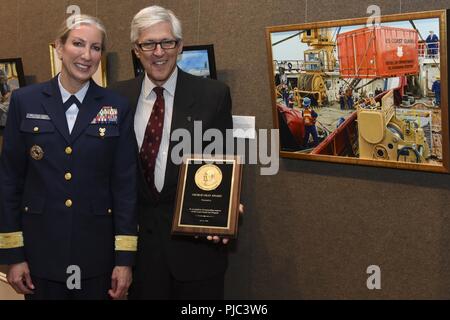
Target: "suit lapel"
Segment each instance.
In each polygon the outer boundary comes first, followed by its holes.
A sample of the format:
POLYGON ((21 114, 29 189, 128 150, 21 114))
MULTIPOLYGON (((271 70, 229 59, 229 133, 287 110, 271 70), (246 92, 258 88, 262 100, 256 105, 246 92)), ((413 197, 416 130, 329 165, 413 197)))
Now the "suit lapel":
POLYGON ((75 141, 91 122, 94 117, 95 117, 102 107, 102 106, 99 102, 103 95, 99 86, 95 82, 91 80, 90 83, 89 88, 83 101, 83 103, 79 111, 71 134, 70 139, 72 143, 75 141))
MULTIPOLYGON (((178 75, 175 93, 171 127, 171 137, 174 130, 182 128, 188 130, 191 135, 191 145, 193 141, 193 123, 195 119, 195 115, 193 114, 194 108, 194 89, 190 87, 190 82, 186 78, 186 74, 180 69, 178 69, 178 75)), ((172 140, 169 145, 168 156, 166 167, 164 187, 162 191, 163 193, 167 188, 167 187, 177 183, 178 168, 173 162, 171 158, 171 152, 173 148, 178 142, 172 140)))
MULTIPOLYGON (((140 96, 144 79, 145 74, 141 74, 129 82, 123 93, 128 99, 132 110, 134 115, 136 111, 140 96)), ((140 148, 136 147, 136 154, 138 166, 138 182, 142 187, 141 189, 146 197, 150 199, 154 202, 156 201, 152 193, 149 188, 143 173, 142 162, 141 164, 139 149, 140 148)))
POLYGON ((177 82, 175 93, 173 110, 171 126, 171 133, 175 130, 180 128, 189 129, 192 124, 194 120, 194 116, 192 113, 192 108, 194 104, 194 92, 192 88, 190 88, 189 83, 186 79, 185 73, 179 68, 177 82))
POLYGON ((43 102, 43 106, 56 128, 68 143, 70 143, 69 132, 66 116, 63 109, 62 103, 62 99, 60 91, 58 85, 58 81, 57 76, 48 82, 46 87, 44 88, 43 93, 48 97, 43 102))
POLYGON ((129 93, 130 106, 135 114, 137 107, 142 88, 144 78, 144 74, 142 74, 137 77, 134 80, 129 88, 128 87, 129 93))

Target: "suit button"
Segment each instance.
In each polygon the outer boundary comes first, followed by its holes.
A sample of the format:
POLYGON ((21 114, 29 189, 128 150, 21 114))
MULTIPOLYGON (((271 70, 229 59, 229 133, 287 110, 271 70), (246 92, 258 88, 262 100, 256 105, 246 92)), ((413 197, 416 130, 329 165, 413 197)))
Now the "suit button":
POLYGON ((24 207, 24 211, 27 212, 28 212, 29 208, 28 207, 24 207))
POLYGON ((34 127, 33 130, 34 132, 38 132, 39 131, 39 127, 34 127))
POLYGON ((67 181, 71 180, 72 176, 73 175, 69 172, 67 172, 64 177, 66 181, 67 179, 67 181))
POLYGON ((66 207, 70 208, 71 207, 73 203, 72 204, 72 200, 68 199, 68 201, 67 199, 65 203, 66 207))
POLYGON ((112 209, 108 209, 107 211, 109 215, 110 214, 112 213, 112 209))
POLYGON ((65 153, 68 155, 72 154, 72 149, 70 146, 65 148, 65 153))

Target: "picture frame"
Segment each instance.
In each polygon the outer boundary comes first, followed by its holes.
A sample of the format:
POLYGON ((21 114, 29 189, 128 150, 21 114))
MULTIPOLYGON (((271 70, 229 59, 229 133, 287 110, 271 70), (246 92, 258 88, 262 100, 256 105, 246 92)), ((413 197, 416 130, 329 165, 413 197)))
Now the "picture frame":
POLYGON ((215 234, 237 239, 239 214, 239 207, 241 191, 242 173, 243 166, 240 157, 234 155, 207 157, 200 155, 185 155, 181 164, 177 187, 176 198, 171 233, 175 235, 185 235, 194 236, 215 234))
MULTIPOLYGON (((103 87, 107 87, 107 71, 106 73, 107 64, 106 55, 102 55, 101 61, 97 70, 92 78, 98 85, 103 87)), ((62 63, 57 54, 55 44, 50 42, 49 48, 51 67, 51 77, 55 77, 61 70, 62 63)))
POLYGON ((8 283, 7 280, 7 266, 5 265, 0 265, 0 282, 8 283))
POLYGON ((266 27, 266 42, 274 128, 279 129, 281 157, 298 159, 435 172, 449 173, 449 133, 448 86, 449 9, 423 12, 385 15, 368 23, 369 17, 361 18, 266 27))
POLYGON ((0 59, 0 129, 4 127, 6 123, 9 104, 11 94, 14 90, 19 88, 25 86, 25 79, 22 62, 21 58, 10 58, 8 59, 0 59))
MULTIPOLYGON (((177 64, 182 70, 193 75, 214 79, 217 79, 216 65, 215 63, 214 44, 207 44, 205 45, 201 45, 183 46, 183 51, 178 57, 177 64)), ((135 77, 143 73, 144 69, 139 59, 132 48, 131 52, 135 77)))

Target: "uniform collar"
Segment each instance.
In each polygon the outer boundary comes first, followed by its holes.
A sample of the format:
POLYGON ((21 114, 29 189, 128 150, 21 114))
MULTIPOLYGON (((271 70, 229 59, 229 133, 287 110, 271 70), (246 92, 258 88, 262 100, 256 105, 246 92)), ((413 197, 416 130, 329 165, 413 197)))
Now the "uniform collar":
MULTIPOLYGON (((87 81, 79 91, 74 94, 78 100, 82 103, 83 103, 83 101, 89 88, 90 82, 91 81, 87 81)), ((58 84, 60 91, 63 103, 67 101, 70 97, 72 94, 65 89, 62 84, 60 80, 60 73, 58 76, 58 84)))

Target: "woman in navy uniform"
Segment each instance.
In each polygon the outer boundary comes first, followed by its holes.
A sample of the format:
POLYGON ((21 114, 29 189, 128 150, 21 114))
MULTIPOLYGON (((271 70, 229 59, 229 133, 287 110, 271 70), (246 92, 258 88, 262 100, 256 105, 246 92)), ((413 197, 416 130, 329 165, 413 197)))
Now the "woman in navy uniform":
POLYGON ((96 18, 84 15, 70 16, 63 26, 56 42, 56 50, 62 62, 62 72, 50 81, 22 88, 12 93, 0 164, 0 264, 9 264, 8 281, 17 292, 24 294, 26 299, 91 299, 124 298, 131 281, 131 267, 134 263, 137 245, 136 192, 136 166, 135 141, 130 110, 125 99, 109 90, 99 87, 91 78, 96 71, 104 51, 106 34, 103 24, 96 18))

